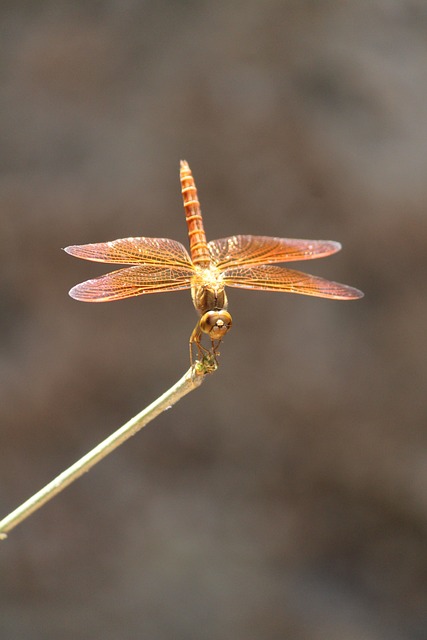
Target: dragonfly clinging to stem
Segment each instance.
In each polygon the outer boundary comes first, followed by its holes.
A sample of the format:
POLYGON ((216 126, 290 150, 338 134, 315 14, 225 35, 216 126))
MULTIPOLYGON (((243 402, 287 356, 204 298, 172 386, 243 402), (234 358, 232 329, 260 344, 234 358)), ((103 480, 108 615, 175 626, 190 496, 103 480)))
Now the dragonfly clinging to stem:
POLYGON ((226 286, 248 289, 287 292, 341 300, 360 299, 364 294, 355 288, 273 264, 326 257, 341 250, 341 244, 333 241, 293 239, 247 235, 237 235, 207 242, 196 188, 190 167, 186 161, 180 161, 180 178, 190 246, 190 255, 181 243, 167 238, 132 237, 107 242, 68 246, 64 249, 67 253, 83 259, 105 263, 133 265, 84 282, 73 287, 69 293, 74 299, 87 302, 101 302, 117 300, 144 294, 190 289, 194 306, 200 316, 190 338, 190 359, 193 363, 193 344, 196 348, 198 359, 208 354, 216 358, 219 345, 232 325, 232 318, 227 309, 226 286), (201 344, 203 334, 208 334, 212 348, 208 349, 201 344))

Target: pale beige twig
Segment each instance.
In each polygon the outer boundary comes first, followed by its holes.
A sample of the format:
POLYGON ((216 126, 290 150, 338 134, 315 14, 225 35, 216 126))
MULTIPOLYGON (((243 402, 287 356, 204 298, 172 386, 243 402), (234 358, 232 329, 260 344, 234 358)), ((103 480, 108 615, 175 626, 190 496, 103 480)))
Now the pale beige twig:
POLYGON ((0 523, 0 539, 6 538, 8 532, 42 506, 110 453, 164 411, 172 406, 188 393, 200 386, 206 375, 216 370, 217 364, 214 356, 208 354, 202 360, 194 363, 181 379, 156 400, 76 462, 7 516, 0 523))

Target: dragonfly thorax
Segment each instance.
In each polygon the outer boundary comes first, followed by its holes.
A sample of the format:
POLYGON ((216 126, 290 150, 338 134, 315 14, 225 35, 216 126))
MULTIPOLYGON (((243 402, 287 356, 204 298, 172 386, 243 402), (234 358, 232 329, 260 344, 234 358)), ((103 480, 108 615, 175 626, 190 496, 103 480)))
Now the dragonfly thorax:
POLYGON ((228 304, 223 282, 222 277, 217 268, 199 268, 192 282, 191 291, 193 303, 201 317, 208 311, 218 311, 226 309, 228 304))

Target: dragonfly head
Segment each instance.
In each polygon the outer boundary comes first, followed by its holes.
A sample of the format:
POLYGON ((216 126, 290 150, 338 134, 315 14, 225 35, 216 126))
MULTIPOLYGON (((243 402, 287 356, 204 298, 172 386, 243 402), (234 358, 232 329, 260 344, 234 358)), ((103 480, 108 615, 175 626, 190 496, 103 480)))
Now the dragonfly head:
POLYGON ((212 340, 221 340, 232 326, 232 318, 228 311, 223 309, 221 310, 211 310, 204 313, 200 319, 200 329, 211 337, 212 340))

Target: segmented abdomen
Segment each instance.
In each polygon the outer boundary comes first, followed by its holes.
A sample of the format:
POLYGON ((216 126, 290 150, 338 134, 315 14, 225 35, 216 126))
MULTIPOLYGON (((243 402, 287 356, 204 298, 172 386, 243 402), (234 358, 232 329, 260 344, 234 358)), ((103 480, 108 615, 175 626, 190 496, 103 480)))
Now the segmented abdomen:
POLYGON ((211 261, 207 245, 203 224, 199 200, 198 201, 197 191, 190 167, 186 161, 181 161, 180 166, 180 177, 183 200, 187 223, 190 246, 190 251, 193 264, 205 267, 209 265, 211 261))

